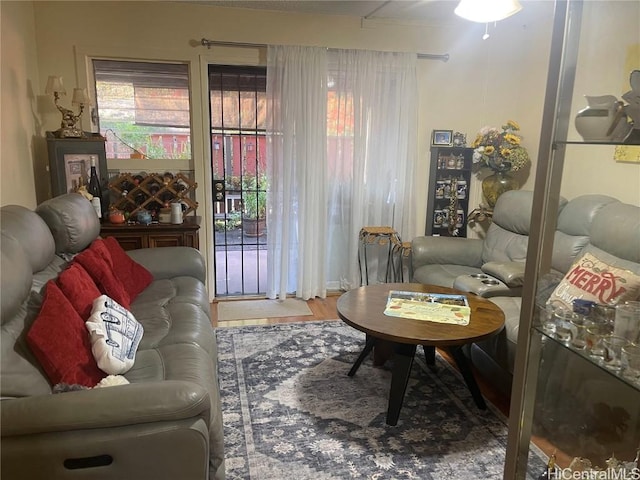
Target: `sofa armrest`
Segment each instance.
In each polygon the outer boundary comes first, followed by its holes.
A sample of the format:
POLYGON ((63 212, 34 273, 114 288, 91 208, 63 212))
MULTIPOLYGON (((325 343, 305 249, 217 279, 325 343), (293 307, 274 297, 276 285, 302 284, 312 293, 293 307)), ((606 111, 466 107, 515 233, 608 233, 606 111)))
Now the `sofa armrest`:
POLYGON ((3 400, 0 405, 2 436, 20 435, 113 427, 184 419, 201 416, 209 423, 210 398, 206 390, 195 383, 184 381, 160 381, 156 382, 141 383, 54 394, 3 400))
POLYGON ((525 262, 487 262, 480 268, 483 272, 496 278, 502 281, 510 288, 520 287, 524 285, 525 262))
POLYGON ((482 255, 483 241, 480 239, 476 239, 449 237, 441 237, 423 236, 413 239, 411 252, 412 260, 412 266, 414 270, 424 265, 435 264, 452 264, 476 267, 480 267, 482 263, 482 255))
POLYGON ((205 284, 206 280, 206 268, 203 256, 199 251, 191 247, 165 247, 161 248, 146 248, 127 251, 127 254, 135 261, 139 263, 151 272, 155 280, 174 278, 178 276, 190 276, 196 278, 205 284))

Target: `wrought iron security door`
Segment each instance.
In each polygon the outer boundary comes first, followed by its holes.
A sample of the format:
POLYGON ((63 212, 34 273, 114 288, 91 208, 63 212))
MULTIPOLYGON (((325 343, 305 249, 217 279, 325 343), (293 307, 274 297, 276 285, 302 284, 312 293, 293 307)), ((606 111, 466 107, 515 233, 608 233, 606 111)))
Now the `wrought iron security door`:
POLYGON ((211 141, 215 234, 214 246, 216 279, 215 296, 238 296, 263 294, 266 290, 266 190, 267 186, 265 129, 266 115, 266 69, 262 67, 246 67, 209 65, 209 77, 211 141))

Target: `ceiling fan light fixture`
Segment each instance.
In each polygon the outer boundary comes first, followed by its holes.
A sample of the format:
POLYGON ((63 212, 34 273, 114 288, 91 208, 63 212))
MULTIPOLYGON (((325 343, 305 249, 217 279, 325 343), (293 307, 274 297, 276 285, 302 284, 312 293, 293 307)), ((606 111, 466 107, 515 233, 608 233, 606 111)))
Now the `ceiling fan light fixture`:
POLYGON ((499 21, 515 14, 523 8, 518 0, 461 0, 453 13, 465 19, 480 23, 486 23, 499 21))

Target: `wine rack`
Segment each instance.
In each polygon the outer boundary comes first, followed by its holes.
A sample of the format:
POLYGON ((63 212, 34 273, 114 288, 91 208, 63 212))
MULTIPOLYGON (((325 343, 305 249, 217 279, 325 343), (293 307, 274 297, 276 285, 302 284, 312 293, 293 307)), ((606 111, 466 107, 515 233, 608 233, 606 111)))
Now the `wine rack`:
POLYGON ((162 174, 155 173, 143 174, 122 173, 109 182, 110 202, 110 209, 117 209, 129 214, 128 217, 133 217, 141 210, 151 211, 152 217, 156 218, 160 209, 168 207, 171 202, 180 201, 183 206, 183 214, 188 214, 195 211, 199 205, 192 198, 198 184, 182 173, 173 174, 166 172, 162 174))

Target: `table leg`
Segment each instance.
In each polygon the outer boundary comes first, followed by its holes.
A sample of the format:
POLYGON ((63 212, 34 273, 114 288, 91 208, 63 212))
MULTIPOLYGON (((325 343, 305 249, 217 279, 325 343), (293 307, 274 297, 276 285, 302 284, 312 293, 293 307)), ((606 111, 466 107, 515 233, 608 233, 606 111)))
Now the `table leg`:
POLYGON ((392 372, 392 376, 386 422, 389 425, 394 426, 397 424, 408 382, 416 350, 416 344, 396 344, 394 355, 394 364, 392 372))
POLYGON ((435 367, 435 356, 436 348, 433 346, 423 345, 423 347, 425 358, 426 365, 430 367, 435 367))
POLYGON ((364 360, 374 347, 376 341, 375 337, 367 335, 366 343, 364 348, 356 360, 349 372, 347 376, 354 376, 357 371, 364 360))
POLYGON ((457 346, 447 348, 450 354, 451 354, 476 404, 479 409, 485 410, 487 407, 467 359, 462 351, 462 347, 457 346))

